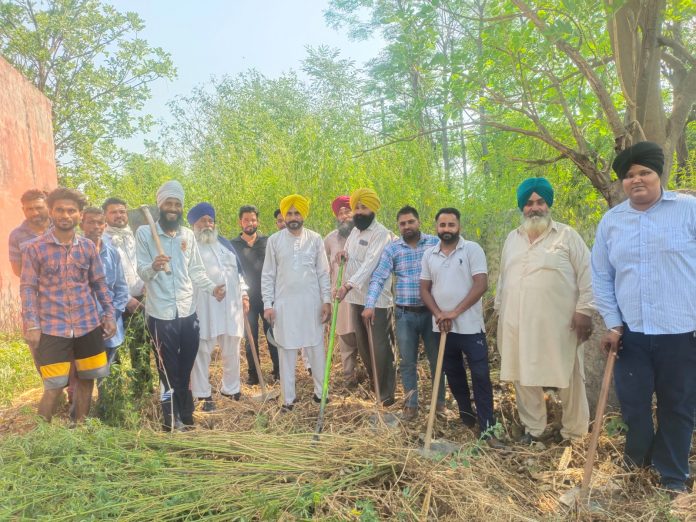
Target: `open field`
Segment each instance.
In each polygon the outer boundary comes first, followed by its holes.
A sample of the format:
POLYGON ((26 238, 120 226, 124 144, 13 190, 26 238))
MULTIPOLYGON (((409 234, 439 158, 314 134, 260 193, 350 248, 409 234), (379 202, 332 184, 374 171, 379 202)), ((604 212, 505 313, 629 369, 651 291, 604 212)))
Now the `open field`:
MULTIPOLYGON (((22 342, 4 340, 0 352, 4 371, 11 365, 16 377, 2 379, 0 420, 0 519, 75 520, 113 518, 128 520, 292 520, 315 519, 352 520, 687 520, 696 516, 694 493, 679 510, 654 485, 654 475, 625 473, 617 464, 623 439, 618 418, 610 418, 601 441, 591 497, 603 508, 590 516, 565 507, 558 502, 558 496, 580 482, 585 445, 578 443, 570 447, 535 445, 527 447, 512 444, 507 452, 489 450, 452 415, 437 420, 435 435, 462 445, 459 454, 427 460, 417 453, 428 414, 422 405, 418 420, 391 430, 373 421, 377 412, 365 384, 351 394, 342 385, 337 357, 333 369, 335 382, 320 443, 311 443, 318 408, 311 400, 311 380, 298 362, 298 406, 290 414, 280 414, 277 402, 257 403, 258 387, 243 386, 243 399, 237 402, 216 396, 217 412, 196 415, 197 429, 189 433, 169 435, 158 432, 156 397, 148 401, 137 429, 112 428, 93 419, 80 428, 68 429, 66 404, 51 426, 38 422, 33 413, 41 391, 22 342)), ((510 391, 505 384, 494 389, 504 437, 514 438, 519 432, 510 391)), ((551 395, 549 402, 553 420, 559 410, 551 395)), ((426 380, 426 366, 420 365, 421 383, 426 380)), ((264 347, 262 353, 264 367, 269 363, 264 347)), ((215 361, 214 379, 220 375, 215 361)))

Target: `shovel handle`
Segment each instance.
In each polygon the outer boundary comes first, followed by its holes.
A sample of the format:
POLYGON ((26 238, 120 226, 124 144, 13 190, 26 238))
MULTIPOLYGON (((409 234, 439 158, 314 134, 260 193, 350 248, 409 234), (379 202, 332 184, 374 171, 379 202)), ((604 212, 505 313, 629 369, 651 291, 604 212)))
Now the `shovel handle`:
POLYGON ((379 382, 378 373, 376 365, 376 358, 373 337, 372 330, 372 326, 369 320, 363 319, 363 324, 366 329, 372 369, 373 378, 373 382, 377 406, 381 408, 381 403, 379 390, 380 390, 379 382))
POLYGON ((608 353, 600 394, 597 405, 595 418, 584 467, 583 478, 580 493, 580 499, 583 503, 586 500, 589 490, 598 441, 602 428, 604 414, 608 398, 609 388, 611 383, 613 370, 617 355, 616 346, 608 353))
POLYGON ((258 356, 251 329, 247 316, 244 316, 245 329, 247 337, 247 342, 251 345, 252 358, 253 358, 263 398, 266 399, 266 389, 265 384, 260 366, 259 356, 258 356))
POLYGON ((435 374, 432 386, 432 395, 428 420, 424 443, 424 448, 425 452, 429 452, 432 440, 432 435, 437 405, 437 399, 441 377, 444 356, 447 332, 441 332, 438 351, 438 355, 435 374))
MULTIPOLYGON (((145 218, 150 228, 152 236, 156 246, 159 255, 166 255, 161 243, 158 232, 157 231, 156 226, 149 208, 147 205, 141 205, 140 209, 144 215, 145 218)), ((168 262, 164 266, 164 270, 166 274, 171 274, 171 268, 168 262)))

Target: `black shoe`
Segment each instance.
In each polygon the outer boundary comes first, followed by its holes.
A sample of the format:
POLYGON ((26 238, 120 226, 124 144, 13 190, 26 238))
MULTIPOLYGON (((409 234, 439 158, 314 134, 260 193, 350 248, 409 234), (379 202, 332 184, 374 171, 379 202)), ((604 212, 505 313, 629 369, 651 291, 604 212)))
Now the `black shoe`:
POLYGON ((182 422, 184 426, 194 426, 194 422, 192 414, 187 416, 182 416, 181 418, 181 422, 182 422))
MULTIPOLYGON (((315 394, 313 394, 313 401, 316 403, 321 403, 321 397, 319 397, 315 394)), ((329 397, 327 395, 326 403, 328 404, 330 401, 329 397)))
POLYGON ((520 437, 517 441, 519 443, 523 445, 529 446, 530 445, 534 442, 540 442, 540 438, 533 436, 529 433, 526 433, 520 437))
POLYGON ((279 372, 278 370, 274 370, 271 376, 271 381, 274 382, 279 382, 280 380, 279 372))
POLYGON ((255 374, 249 374, 247 379, 246 384, 251 386, 252 385, 257 385, 259 384, 259 380, 257 375, 255 374))
POLYGON ((468 428, 474 428, 475 426, 477 421, 475 416, 471 413, 465 412, 461 412, 460 410, 460 417, 464 425, 468 428))
POLYGON ((312 368, 308 368, 307 371, 310 377, 311 375, 312 377, 312 368))
POLYGON ((287 413, 292 411, 294 407, 294 405, 292 404, 283 404, 281 407, 280 412, 283 413, 287 413))
POLYGON ((216 409, 212 397, 208 397, 206 398, 202 398, 198 400, 203 402, 202 408, 202 412, 206 413, 210 413, 215 411, 216 409))
POLYGON ((239 401, 241 397, 241 392, 238 392, 234 394, 228 394, 221 392, 221 395, 224 397, 232 399, 236 401, 239 401))
POLYGON ((388 407, 394 404, 395 404, 395 399, 392 397, 388 398, 381 402, 383 406, 388 407))

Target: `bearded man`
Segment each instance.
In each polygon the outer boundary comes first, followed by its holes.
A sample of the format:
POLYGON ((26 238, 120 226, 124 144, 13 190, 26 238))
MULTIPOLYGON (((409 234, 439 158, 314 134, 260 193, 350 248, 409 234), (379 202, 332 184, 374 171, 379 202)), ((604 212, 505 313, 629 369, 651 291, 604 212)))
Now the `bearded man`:
MULTIPOLYGON (((332 210, 336 218, 336 228, 324 238, 324 244, 330 265, 331 285, 335 289, 339 268, 339 262, 336 255, 345 249, 345 245, 347 238, 354 227, 350 205, 350 196, 344 195, 335 198, 332 203, 332 210)), ((343 299, 339 304, 337 315, 336 328, 337 342, 342 364, 343 374, 347 387, 354 388, 358 385, 357 371, 357 347, 354 330, 352 324, 349 303, 343 299)))
POLYGON ((45 191, 35 189, 31 189, 22 194, 20 200, 25 219, 20 225, 11 231, 9 238, 9 258, 12 269, 15 275, 19 277, 21 275, 22 259, 22 253, 25 243, 45 233, 48 229, 51 223, 48 207, 46 203, 47 195, 45 191))
POLYGON ((194 234, 191 230, 180 225, 183 212, 184 190, 178 181, 173 180, 162 184, 157 193, 157 203, 161 215, 156 225, 159 245, 147 224, 139 227, 136 233, 136 249, 138 273, 145 283, 147 295, 146 306, 147 323, 156 357, 160 378, 163 424, 164 430, 179 429, 193 425, 194 402, 190 387, 190 376, 195 361, 199 343, 199 325, 194 297, 194 287, 204 293, 212 294, 219 302, 225 298, 225 285, 215 283, 207 276, 194 234), (164 253, 159 253, 160 245, 164 253))
MULTIPOLYGON (((369 188, 359 188, 351 194, 350 201, 355 227, 351 232, 346 242, 344 251, 338 254, 338 258, 347 258, 344 274, 344 282, 337 294, 339 300, 345 299, 350 304, 352 321, 355 332, 358 351, 371 379, 373 375, 367 329, 362 317, 372 274, 379 262, 383 250, 392 240, 391 232, 376 219, 376 214, 382 205, 376 192, 369 188)), ((374 304, 374 317, 367 323, 372 331, 376 365, 376 371, 379 384, 379 400, 386 406, 394 404, 394 394, 396 382, 393 351, 392 312, 391 274, 385 279, 383 287, 374 304)))
POLYGON ((225 297, 221 302, 197 289, 195 290, 196 312, 199 320, 200 338, 198 350, 191 376, 191 385, 193 397, 203 402, 203 412, 211 412, 215 409, 209 377, 209 368, 214 347, 219 346, 222 357, 223 374, 220 391, 221 395, 238 401, 241 395, 240 386, 240 342, 244 332, 244 313, 248 313, 249 303, 246 285, 240 271, 238 261, 230 244, 219 235, 215 220, 216 216, 214 207, 206 201, 191 208, 187 215, 188 222, 192 226, 207 275, 215 284, 224 284, 226 289, 225 297))
POLYGON ((589 412, 584 381, 582 344, 591 334, 592 293, 589 250, 580 236, 572 227, 552 220, 550 211, 554 198, 553 188, 546 178, 529 178, 521 183, 517 190, 517 202, 522 214, 522 224, 508 235, 503 248, 494 309, 499 312, 497 341, 501 357, 501 379, 514 382, 518 412, 526 433, 520 441, 528 444, 543 437, 548 421, 543 387, 557 387, 563 410, 560 436, 564 439, 582 438, 588 431, 589 412))
POLYGON ((277 345, 280 368, 280 380, 284 401, 282 411, 291 411, 295 398, 295 369, 298 349, 304 348, 313 369, 314 401, 319 403, 321 399, 325 361, 323 324, 329 320, 331 313, 331 293, 329 267, 322 239, 319 234, 304 228, 304 222, 309 212, 309 201, 301 195, 294 194, 281 199, 280 208, 287 227, 268 238, 261 280, 261 285, 264 307, 264 318, 271 324, 277 345))

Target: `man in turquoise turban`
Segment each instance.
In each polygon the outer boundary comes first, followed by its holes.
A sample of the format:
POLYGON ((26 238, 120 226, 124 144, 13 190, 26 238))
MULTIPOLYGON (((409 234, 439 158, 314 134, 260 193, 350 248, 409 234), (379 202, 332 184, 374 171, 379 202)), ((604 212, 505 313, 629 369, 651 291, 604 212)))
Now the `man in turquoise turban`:
POLYGON ((547 418, 543 387, 557 387, 563 408, 560 436, 564 439, 579 439, 588 432, 589 412, 583 377, 583 343, 591 333, 592 294, 589 250, 577 232, 570 227, 552 220, 550 214, 555 192, 546 178, 529 178, 521 183, 517 191, 517 202, 522 214, 522 225, 509 233, 503 248, 494 308, 499 312, 498 344, 501 355, 500 379, 514 382, 519 415, 526 432, 521 441, 526 443, 556 435, 546 429, 547 418))

